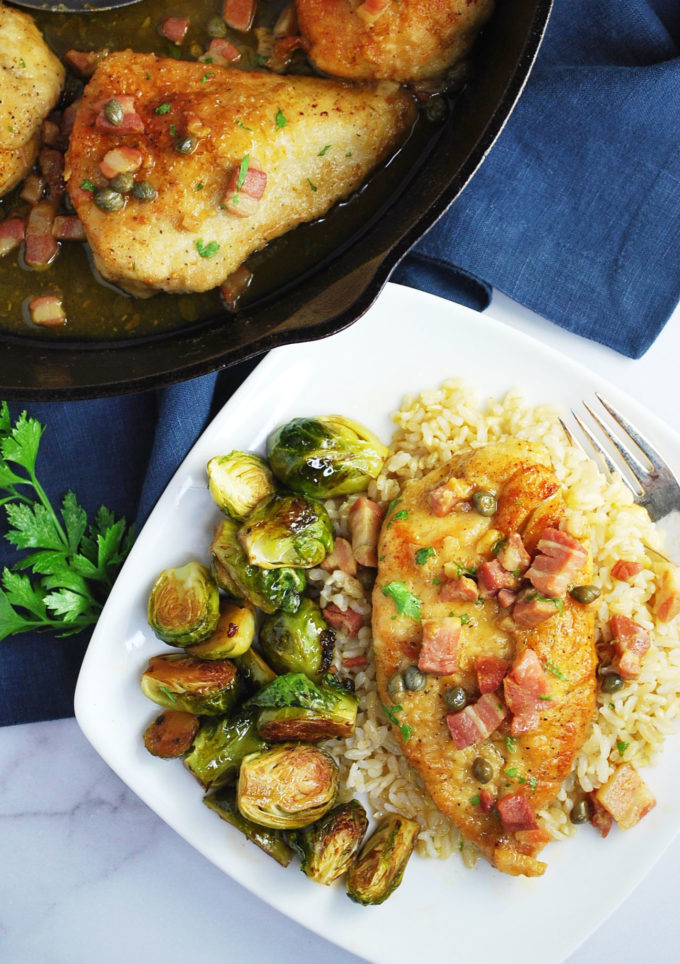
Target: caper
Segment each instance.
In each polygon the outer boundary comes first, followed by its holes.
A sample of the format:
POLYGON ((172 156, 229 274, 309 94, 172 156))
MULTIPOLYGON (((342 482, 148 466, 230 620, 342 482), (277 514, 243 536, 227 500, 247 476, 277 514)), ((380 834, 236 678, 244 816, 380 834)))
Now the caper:
POLYGON ((574 586, 569 591, 570 596, 578 602, 585 605, 591 603, 600 596, 601 591, 597 586, 589 584, 574 586))
POLYGON ((127 194, 132 191, 134 184, 134 176, 130 173, 121 172, 117 174, 112 178, 110 179, 109 184, 112 189, 120 194, 127 194))
POLYGON ((497 509, 497 501, 494 495, 490 492, 483 490, 479 490, 473 494, 472 499, 473 505, 477 513, 483 516, 493 516, 497 509))
POLYGON ((111 98, 104 106, 104 116, 113 126, 118 126, 123 122, 124 116, 124 109, 120 102, 114 98, 111 98))
POLYGON ((430 98, 426 108, 426 116, 429 121, 435 123, 439 123, 445 120, 448 114, 448 105, 446 99, 441 95, 430 98))
POLYGON ((227 29, 225 21, 220 16, 214 16, 208 21, 206 29, 209 36, 216 38, 226 37, 227 29))
POLYGON ((399 703, 403 697, 405 692, 405 688, 404 681, 400 673, 394 673, 389 679, 387 685, 387 692, 394 703, 399 703))
POLYGON ((624 679, 618 674, 614 673, 610 673, 603 676, 600 686, 601 690, 606 693, 611 694, 618 692, 624 685, 624 679))
POLYGON ((175 143, 175 149, 178 153, 186 155, 193 153, 196 149, 198 142, 197 138, 192 135, 188 135, 179 139, 175 143))
POLYGON ((478 757, 473 761, 472 768, 472 772, 476 780, 481 783, 484 784, 488 783, 492 778, 494 774, 494 769, 491 763, 482 757, 478 757))
POLYGON ((468 695, 463 686, 456 686, 447 690, 444 695, 444 700, 448 708, 455 711, 463 710, 467 704, 468 700, 468 695))
POLYGON ((124 199, 122 195, 111 188, 102 188, 94 193, 94 202, 100 209, 106 212, 111 212, 119 210, 124 206, 124 199))
POLYGON ((426 685, 426 675, 420 671, 417 666, 411 665, 404 671, 403 678, 404 685, 407 690, 414 692, 420 691, 424 689, 426 685))
POLYGON ((157 196, 157 192, 153 186, 147 181, 138 181, 133 184, 132 192, 133 196, 137 199, 144 202, 154 200, 157 196))
POLYGON ((570 821, 574 824, 580 824, 588 822, 591 816, 591 806, 588 800, 584 798, 582 798, 575 803, 570 812, 570 821))

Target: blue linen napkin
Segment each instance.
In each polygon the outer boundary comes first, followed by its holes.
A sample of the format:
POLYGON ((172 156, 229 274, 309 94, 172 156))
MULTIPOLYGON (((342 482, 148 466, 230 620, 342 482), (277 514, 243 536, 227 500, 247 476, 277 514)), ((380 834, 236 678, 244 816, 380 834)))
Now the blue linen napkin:
MULTIPOLYGON (((524 95, 485 163, 460 198, 398 268, 394 279, 480 309, 486 306, 493 285, 558 324, 638 358, 656 337, 680 296, 680 17, 679 0, 557 0, 544 44, 524 95)), ((141 524, 198 434, 254 366, 250 361, 224 372, 154 392, 119 398, 67 403, 29 403, 25 407, 46 426, 37 472, 55 504, 70 487, 91 515, 101 504, 141 524)), ((90 633, 74 637, 28 634, 0 641, 0 725, 72 716, 74 685, 90 633)), ((17 559, 10 546, 0 539, 0 568, 17 559)), ((13 417, 24 406, 11 405, 13 417)), ((0 535, 6 523, 0 510, 0 535)))

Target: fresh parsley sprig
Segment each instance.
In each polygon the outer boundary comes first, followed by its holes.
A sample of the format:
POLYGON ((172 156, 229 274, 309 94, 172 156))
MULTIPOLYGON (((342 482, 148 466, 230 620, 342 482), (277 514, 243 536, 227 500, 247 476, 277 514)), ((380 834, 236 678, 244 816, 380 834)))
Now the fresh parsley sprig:
POLYGON ((12 425, 8 404, 0 404, 0 506, 4 507, 9 527, 4 537, 17 549, 26 553, 11 568, 4 567, 0 581, 0 642, 9 636, 31 631, 56 631, 59 636, 72 635, 95 623, 119 569, 133 542, 134 534, 124 518, 116 519, 110 510, 102 506, 91 523, 71 490, 64 495, 59 513, 55 510, 36 475, 36 465, 43 428, 39 421, 23 412, 12 425))

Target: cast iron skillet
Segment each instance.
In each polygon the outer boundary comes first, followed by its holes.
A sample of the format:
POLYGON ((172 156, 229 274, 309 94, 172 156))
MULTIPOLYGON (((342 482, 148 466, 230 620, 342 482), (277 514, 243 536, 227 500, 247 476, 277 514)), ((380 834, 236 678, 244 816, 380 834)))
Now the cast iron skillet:
POLYGON ((550 13, 553 0, 497 0, 497 11, 481 37, 475 59, 484 67, 478 70, 455 102, 454 109, 442 132, 437 148, 403 186, 403 190, 358 239, 317 271, 271 296, 244 308, 233 320, 220 316, 198 326, 151 339, 122 343, 60 344, 0 334, 0 396, 9 399, 43 400, 94 397, 134 392, 195 377, 247 359, 280 345, 323 338, 350 325, 370 307, 399 260, 456 198, 493 145, 522 90, 538 50, 550 13))

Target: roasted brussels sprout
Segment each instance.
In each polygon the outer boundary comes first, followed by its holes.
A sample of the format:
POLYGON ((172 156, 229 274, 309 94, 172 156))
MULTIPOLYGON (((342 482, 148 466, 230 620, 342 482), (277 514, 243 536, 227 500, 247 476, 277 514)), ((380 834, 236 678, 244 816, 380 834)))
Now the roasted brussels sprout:
POLYGON ((258 707, 257 730, 261 737, 269 741, 297 740, 310 741, 349 736, 354 730, 358 705, 358 698, 346 689, 329 674, 323 678, 322 684, 318 685, 303 674, 298 673, 279 676, 249 701, 249 705, 258 707))
POLYGON ((237 703, 242 691, 235 664, 228 660, 203 660, 183 654, 163 654, 151 658, 141 680, 142 690, 147 697, 162 706, 197 714, 214 716, 226 714, 237 703))
POLYGON ((232 718, 225 718, 205 720, 194 740, 193 748, 184 761, 187 767, 206 789, 219 787, 230 782, 235 782, 242 759, 248 754, 265 749, 265 744, 257 732, 254 712, 241 711, 232 718))
POLYGON ((272 613, 279 609, 289 612, 295 612, 299 606, 301 595, 306 586, 306 578, 303 571, 292 568, 264 569, 250 565, 237 536, 239 525, 233 520, 225 518, 217 528, 211 547, 215 577, 220 588, 239 598, 244 598, 267 613, 272 613))
POLYGON ((333 530, 331 521, 325 508, 321 503, 298 494, 278 494, 262 502, 249 514, 239 530, 238 537, 250 564, 265 569, 288 567, 310 568, 319 564, 333 548, 333 530))
POLYGON ((308 828, 295 831, 289 834, 289 842, 301 858, 301 869, 307 876, 320 883, 329 885, 347 871, 360 847, 368 826, 368 820, 363 806, 355 799, 335 807, 325 816, 308 828))
POLYGON ((233 451, 227 455, 214 457, 207 464, 207 471, 209 479, 209 490, 218 507, 236 520, 242 520, 263 499, 273 494, 275 490, 274 478, 270 469, 265 460, 253 453, 233 451))
POLYGON ((407 864, 414 847, 420 828, 416 822, 396 814, 390 814, 365 844, 358 859, 350 869, 347 878, 347 886, 348 896, 354 901, 363 905, 379 904, 386 900, 400 884, 407 864))
POLYGON ((233 659, 249 692, 257 692, 276 678, 276 674, 259 654, 252 647, 241 655, 233 659))
POLYGON ((148 622, 157 636, 169 644, 183 646, 203 641, 213 633, 219 618, 219 594, 217 586, 206 567, 196 561, 192 561, 181 567, 165 569, 159 574, 152 588, 148 603, 148 622))
POLYGON ((242 761, 238 780, 237 805, 242 815, 258 824, 276 829, 295 829, 309 825, 322 817, 333 806, 338 790, 338 766, 330 754, 316 746, 303 743, 286 743, 265 751, 248 755, 242 761))
POLYGON ((223 819, 238 829, 251 841, 276 860, 282 866, 287 867, 295 852, 286 842, 281 832, 273 829, 268 829, 254 823, 243 816, 238 809, 236 802, 236 792, 234 787, 224 787, 204 797, 203 802, 223 819))
POLYGON ((152 755, 162 758, 174 758, 182 756, 189 751, 200 725, 200 719, 194 714, 179 710, 165 710, 148 726, 144 734, 144 741, 146 748, 152 755))
POLYGON ((369 480, 377 477, 389 451, 372 432, 350 419, 336 415, 297 418, 276 430, 268 439, 268 454, 270 466, 275 476, 292 490, 320 498, 361 491, 366 488, 369 480))
POLYGON ((335 633, 327 624, 317 603, 310 599, 304 598, 295 614, 279 612, 269 616, 262 623, 259 636, 259 643, 266 660, 277 673, 301 672, 312 678, 317 679, 328 670, 332 660, 335 642, 335 633))
POLYGON ((203 642, 186 647, 190 654, 205 659, 213 659, 230 658, 241 655, 249 649, 254 639, 256 628, 255 610, 251 603, 223 599, 220 603, 220 615, 215 630, 209 638, 203 642))

